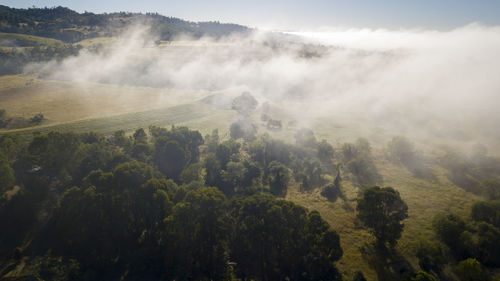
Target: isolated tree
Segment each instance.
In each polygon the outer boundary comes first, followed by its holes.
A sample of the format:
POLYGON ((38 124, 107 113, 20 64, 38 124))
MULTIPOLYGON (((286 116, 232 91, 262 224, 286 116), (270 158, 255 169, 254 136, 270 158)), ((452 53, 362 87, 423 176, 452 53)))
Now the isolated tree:
POLYGON ((379 244, 383 245, 387 242, 393 247, 399 238, 404 227, 402 221, 408 217, 408 208, 406 204, 401 198, 399 192, 390 187, 382 188, 377 186, 365 190, 358 202, 357 209, 358 213, 357 217, 367 226, 377 239, 379 244))
POLYGON ((335 178, 333 183, 326 185, 323 189, 321 193, 322 196, 326 197, 329 201, 334 202, 336 201, 337 197, 342 196, 341 185, 340 169, 338 169, 337 174, 335 178))
POLYGON ((234 99, 232 103, 232 109, 236 110, 239 114, 246 116, 250 115, 251 112, 257 107, 258 103, 258 101, 248 92, 243 92, 242 94, 234 99))
POLYGON ((342 146, 341 153, 342 161, 347 171, 351 173, 358 184, 362 186, 373 186, 382 183, 383 180, 376 167, 373 161, 373 157, 371 151, 371 147, 369 143, 366 139, 360 138, 354 143, 347 143, 342 146))
POLYGON ((392 139, 388 144, 387 149, 389 156, 391 160, 397 163, 401 163, 405 165, 409 164, 415 156, 415 152, 414 145, 406 138, 401 136, 397 136, 392 139))

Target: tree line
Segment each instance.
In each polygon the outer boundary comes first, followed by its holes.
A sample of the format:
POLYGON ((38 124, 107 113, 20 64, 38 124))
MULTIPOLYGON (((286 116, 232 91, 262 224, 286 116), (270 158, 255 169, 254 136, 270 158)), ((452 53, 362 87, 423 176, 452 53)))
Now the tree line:
MULTIPOLYGON (((223 141, 216 130, 203 137, 199 132, 183 127, 164 128, 151 126, 146 130, 138 129, 130 135, 123 130, 107 136, 91 132, 82 134, 55 132, 34 135, 29 143, 23 143, 16 135, 0 135, 0 225, 9 226, 0 236, 0 276, 9 276, 22 263, 24 268, 15 275, 44 280, 284 280, 343 280, 334 263, 343 256, 339 236, 318 213, 283 199, 293 183, 301 193, 318 191, 329 201, 344 200, 342 181, 349 178, 360 189, 355 210, 360 224, 375 237, 376 258, 387 259, 401 236, 408 213, 408 207, 395 188, 377 186, 384 182, 376 167, 369 142, 363 138, 335 149, 326 141, 318 141, 310 129, 297 130, 294 144, 249 132, 223 141)), ((492 269, 499 266, 499 246, 498 198, 492 197, 490 201, 479 202, 472 207, 470 221, 452 214, 441 214, 434 219, 435 240, 421 242, 415 251, 420 269, 407 267, 396 276, 403 280, 492 280, 492 269)), ((400 139, 389 142, 390 160, 406 154, 400 139)), ((357 272, 352 280, 365 280, 361 271, 357 272)), ((490 180, 490 190, 497 190, 496 181, 490 180)))

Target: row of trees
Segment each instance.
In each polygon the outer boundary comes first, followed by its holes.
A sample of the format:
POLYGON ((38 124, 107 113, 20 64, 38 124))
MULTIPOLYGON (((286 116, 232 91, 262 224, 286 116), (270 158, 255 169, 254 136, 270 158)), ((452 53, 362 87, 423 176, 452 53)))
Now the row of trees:
POLYGON ((69 56, 73 56, 78 54, 82 47, 80 45, 62 44, 56 44, 49 46, 37 46, 25 48, 21 50, 14 48, 0 48, 0 75, 15 74, 21 73, 28 64, 33 63, 45 62, 52 60, 61 60, 69 56))

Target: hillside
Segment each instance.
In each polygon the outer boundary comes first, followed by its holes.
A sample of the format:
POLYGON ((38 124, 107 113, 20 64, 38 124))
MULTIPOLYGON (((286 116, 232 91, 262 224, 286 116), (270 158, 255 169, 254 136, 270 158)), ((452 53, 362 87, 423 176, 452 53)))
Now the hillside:
POLYGON ((105 14, 96 14, 88 12, 80 13, 64 7, 17 9, 4 6, 0 6, 0 32, 26 34, 56 39, 68 43, 72 43, 91 38, 115 35, 133 23, 142 22, 147 22, 158 36, 162 40, 170 40, 181 33, 189 35, 193 37, 210 36, 221 36, 236 32, 248 32, 250 28, 235 24, 228 24, 216 22, 192 22, 172 17, 167 17, 162 15, 150 13, 145 14, 139 13, 130 13, 124 12, 105 14))

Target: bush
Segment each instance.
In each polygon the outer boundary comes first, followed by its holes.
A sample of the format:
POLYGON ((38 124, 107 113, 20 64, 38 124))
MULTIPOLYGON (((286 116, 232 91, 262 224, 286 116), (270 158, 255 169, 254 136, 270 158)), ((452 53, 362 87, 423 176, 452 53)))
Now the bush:
POLYGON ((470 258, 460 262, 455 268, 455 272, 461 281, 483 281, 487 280, 487 277, 480 262, 475 259, 470 258))

